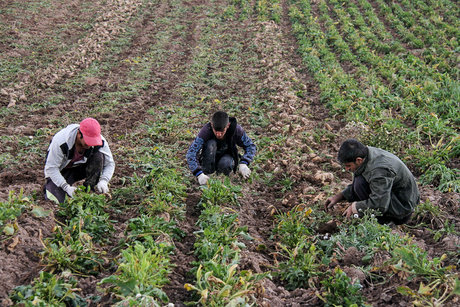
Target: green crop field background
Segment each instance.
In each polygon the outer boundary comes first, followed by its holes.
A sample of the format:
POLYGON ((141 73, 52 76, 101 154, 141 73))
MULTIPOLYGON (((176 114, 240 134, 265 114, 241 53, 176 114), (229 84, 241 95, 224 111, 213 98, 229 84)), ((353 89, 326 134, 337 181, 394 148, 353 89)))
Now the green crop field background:
POLYGON ((459 169, 460 85, 460 6, 457 1, 409 0, 189 0, 12 0, 0 2, 0 306, 458 306, 460 291, 460 173, 459 169), (372 211, 359 219, 342 218, 342 206, 325 213, 324 202, 351 182, 352 177, 336 160, 339 145, 347 138, 356 138, 368 145, 391 151, 403 160, 418 180, 422 200, 408 224, 392 227, 378 224, 372 211), (98 195, 79 188, 74 198, 59 205, 43 200, 45 152, 54 133, 88 116, 98 119, 117 165, 108 195, 98 195), (206 186, 200 187, 186 164, 185 155, 196 134, 216 110, 224 110, 235 117, 258 147, 250 178, 213 176, 206 186))

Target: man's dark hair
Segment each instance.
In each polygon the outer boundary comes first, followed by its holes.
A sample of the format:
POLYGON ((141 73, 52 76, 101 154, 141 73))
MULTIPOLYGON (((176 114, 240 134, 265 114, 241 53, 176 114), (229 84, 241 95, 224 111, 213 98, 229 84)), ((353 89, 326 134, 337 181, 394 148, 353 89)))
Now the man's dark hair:
POLYGON ((343 164, 346 163, 351 162, 355 162, 358 157, 363 158, 363 159, 367 157, 368 153, 368 148, 360 142, 355 139, 349 139, 345 141, 344 141, 341 146, 338 153, 338 158, 339 162, 343 164))
POLYGON ((218 111, 213 114, 211 121, 213 128, 217 131, 224 131, 225 128, 229 122, 229 118, 228 114, 222 111, 218 111))

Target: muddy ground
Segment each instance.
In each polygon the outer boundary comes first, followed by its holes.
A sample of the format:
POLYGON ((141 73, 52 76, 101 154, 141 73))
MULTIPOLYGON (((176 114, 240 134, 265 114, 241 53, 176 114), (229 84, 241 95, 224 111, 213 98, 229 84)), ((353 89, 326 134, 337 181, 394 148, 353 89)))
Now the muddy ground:
MULTIPOLYGON (((24 143, 18 142, 18 138, 35 139, 37 130, 53 131, 89 115, 96 117, 101 122, 104 136, 108 139, 117 164, 110 188, 115 189, 123 185, 123 178, 136 172, 124 157, 127 147, 136 145, 135 140, 120 138, 149 120, 163 120, 160 116, 146 112, 153 107, 181 107, 182 83, 202 42, 203 32, 210 16, 203 11, 202 7, 211 7, 218 13, 228 2, 204 0, 178 1, 153 1, 147 5, 142 1, 110 1, 52 0, 33 10, 20 10, 26 0, 0 2, 0 13, 5 24, 13 25, 0 43, 0 60, 24 58, 22 66, 27 69, 1 83, 0 107, 6 110, 0 122, 0 135, 16 137, 9 139, 3 137, 0 152, 18 158, 16 163, 0 164, 0 200, 5 201, 10 191, 23 189, 25 194, 34 197, 36 204, 53 212, 58 208, 42 198, 44 156, 52 133, 40 138, 40 142, 32 144, 29 153, 24 153, 24 143), (172 30, 172 41, 164 43, 165 57, 150 73, 147 86, 139 90, 138 94, 99 112, 94 102, 125 84, 131 69, 123 60, 141 57, 154 45, 157 34, 172 30), (66 86, 67 81, 80 74, 97 61, 104 61, 108 57, 118 59, 121 64, 95 77, 85 73, 82 84, 66 86), (130 27, 129 46, 113 56, 107 48, 108 43, 119 38, 130 27), (48 48, 34 49, 34 44, 48 40, 48 48), (61 96, 59 103, 49 104, 44 103, 56 95, 61 96), (175 27, 158 21, 170 18, 175 27), (58 36, 58 44, 50 38, 58 36), (41 53, 35 59, 32 52, 41 53), (171 17, 172 12, 183 15, 171 17), (177 4, 184 8, 177 12, 177 4)), ((274 219, 272 211, 285 212, 300 203, 311 204, 324 201, 331 191, 338 191, 351 180, 351 174, 343 173, 335 158, 340 141, 357 136, 359 128, 330 115, 326 107, 320 103, 318 86, 305 69, 298 54, 286 10, 287 3, 282 1, 285 11, 281 23, 261 22, 251 18, 243 20, 227 20, 227 26, 217 26, 219 33, 238 40, 243 47, 257 54, 257 60, 240 66, 241 71, 222 86, 214 85, 213 92, 223 103, 234 95, 247 95, 265 90, 265 98, 273 103, 265 109, 270 122, 266 127, 251 126, 251 116, 247 105, 242 105, 241 112, 234 114, 258 144, 258 137, 275 138, 280 135, 286 136, 286 143, 266 145, 277 155, 263 164, 254 166, 254 172, 273 172, 275 184, 267 186, 261 179, 243 185, 243 195, 240 199, 240 223, 247 226, 254 241, 246 242, 248 248, 243 252, 242 267, 257 272, 268 272, 275 263, 274 252, 276 243, 271 240, 274 219), (303 132, 319 129, 335 136, 301 142, 303 132), (294 181, 293 189, 287 191, 275 180, 285 175, 294 181), (306 95, 301 97, 292 90, 300 87, 306 95), (257 249, 262 244, 268 248, 263 251, 257 249)), ((0 241, 0 301, 9 306, 8 293, 16 286, 30 283, 42 268, 38 254, 43 247, 41 240, 50 235, 55 224, 54 213, 42 219, 25 212, 18 220, 16 238, 0 241)), ((188 234, 181 242, 176 242, 176 252, 172 259, 175 267, 165 290, 172 303, 179 307, 192 298, 183 286, 188 280, 187 272, 191 269, 195 222, 199 214, 196 207, 201 194, 193 180, 188 190, 186 218, 179 226, 188 234)), ((277 279, 265 281, 265 294, 259 299, 262 306, 322 306, 321 302, 311 290, 287 291, 277 279)), ((401 282, 395 278, 379 285, 367 285, 364 291, 368 303, 374 306, 411 306, 411 300, 397 293, 395 289, 401 282)), ((448 213, 448 218, 459 226, 457 193, 438 193, 432 186, 422 186, 422 200, 429 199, 448 213)), ((424 229, 406 230, 419 241, 432 256, 439 256, 446 250, 458 248, 458 237, 446 238, 436 243, 424 229)), ((100 277, 82 279, 80 285, 85 296, 98 293, 95 286, 100 277)), ((207 119, 194 120, 192 127, 184 127, 196 132, 207 119)), ((177 156, 184 157, 189 143, 179 143, 177 156)), ((221 48, 220 35, 208 44, 216 49, 221 48)), ((101 305, 111 305, 111 300, 107 296, 101 305)), ((183 158, 184 177, 189 175, 183 158)), ((165 138, 164 142, 174 144, 177 140, 165 138)), ((239 178, 233 176, 235 183, 242 184, 239 178)), ((344 263, 344 267, 352 268, 352 263, 344 263)), ((205 92, 209 85, 202 84, 205 92)))

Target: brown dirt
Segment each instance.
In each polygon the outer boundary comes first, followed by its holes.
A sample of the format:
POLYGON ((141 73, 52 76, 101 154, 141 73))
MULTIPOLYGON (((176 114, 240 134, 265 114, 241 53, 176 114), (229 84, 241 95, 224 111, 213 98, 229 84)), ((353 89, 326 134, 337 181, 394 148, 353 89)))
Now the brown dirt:
MULTIPOLYGON (((283 191, 281 186, 266 187, 261 181, 244 186, 239 208, 240 224, 248 227, 248 232, 255 239, 245 242, 247 247, 242 254, 240 268, 259 272, 270 271, 275 262, 273 252, 276 244, 270 239, 274 221, 273 210, 284 212, 301 203, 316 203, 326 200, 329 191, 337 191, 352 179, 349 174, 341 174, 340 167, 334 160, 341 141, 356 134, 356 127, 345 125, 339 117, 331 117, 319 100, 319 90, 315 82, 302 67, 301 59, 296 53, 296 44, 287 17, 287 1, 282 1, 285 15, 280 26, 270 22, 245 25, 246 37, 258 50, 260 62, 257 67, 248 68, 248 74, 255 73, 260 79, 260 88, 270 89, 268 98, 276 109, 266 110, 271 120, 267 130, 259 129, 254 133, 270 137, 286 135, 286 142, 281 149, 279 145, 272 145, 269 149, 280 154, 259 167, 281 179, 284 174, 295 182, 291 191, 283 191), (334 135, 330 138, 301 140, 302 132, 323 129, 334 135), (292 89, 301 86, 307 97, 298 97, 292 89), (296 159, 292 160, 295 151, 296 159)), ((19 75, 12 84, 5 85, 7 94, 0 95, 0 105, 19 108, 18 116, 0 119, 0 135, 33 136, 38 128, 58 129, 56 117, 70 124, 74 119, 91 113, 94 106, 88 101, 100 98, 106 93, 115 90, 113 86, 126 80, 130 68, 122 64, 104 75, 86 78, 86 87, 73 90, 60 87, 66 80, 102 57, 104 44, 118 35, 122 22, 130 17, 142 1, 127 1, 126 7, 122 7, 104 24, 105 18, 90 29, 68 27, 59 39, 70 47, 63 51, 54 46, 49 64, 33 67, 30 74, 19 75), (27 105, 42 102, 57 91, 66 98, 58 105, 47 106, 35 111, 28 111, 27 105), (89 56, 83 60, 77 56, 84 48, 89 56), (67 69, 58 69, 63 64, 68 65, 67 69)), ((171 42, 166 60, 149 75, 150 85, 137 96, 98 116, 117 160, 116 174, 111 183, 113 188, 122 187, 122 177, 132 175, 134 171, 118 154, 126 144, 119 136, 125 135, 132 128, 154 117, 145 111, 153 106, 172 104, 180 100, 176 90, 182 79, 200 35, 199 21, 207 16, 189 9, 182 23, 175 42, 171 42)), ((16 237, 0 242, 0 305, 9 306, 7 295, 15 286, 29 283, 41 269, 39 254, 42 248, 41 239, 51 235, 55 223, 54 214, 44 218, 37 218, 27 212, 18 219, 18 231, 16 237)), ((94 1, 97 9, 83 10, 78 8, 93 1, 51 1, 50 7, 41 9, 27 19, 21 18, 20 27, 8 35, 27 42, 33 35, 43 40, 54 34, 54 27, 69 21, 90 21, 97 17, 93 13, 99 10, 98 17, 110 12, 101 1, 94 1), (29 28, 34 30, 22 35, 29 28)), ((179 242, 174 242, 176 249, 171 261, 176 265, 170 275, 171 283, 163 289, 177 307, 192 299, 183 286, 189 279, 188 273, 192 266, 195 223, 199 213, 196 207, 200 196, 194 186, 188 190, 186 217, 179 226, 188 235, 179 242)), ((51 134, 37 148, 41 154, 32 154, 23 165, 16 165, 0 170, 0 200, 6 200, 10 190, 21 190, 40 199, 43 182, 43 159, 51 134)), ((173 4, 159 0, 154 15, 147 14, 132 24, 135 34, 130 48, 117 55, 120 60, 143 54, 153 42, 154 35, 165 30, 163 25, 156 22, 167 14, 173 4)), ((311 289, 287 290, 275 281, 264 280, 265 291, 260 300, 261 306, 323 306, 321 301, 311 289)), ((369 303, 375 306, 410 306, 410 300, 397 293, 396 288, 402 281, 394 277, 380 285, 370 285, 364 290, 369 303)), ((450 218, 458 224, 458 194, 440 194, 431 187, 423 187, 422 200, 429 199, 447 211, 450 218)), ((447 236, 439 242, 433 242, 427 232, 412 232, 433 256, 440 256, 444 250, 455 250, 459 243, 459 236, 447 236)), ((344 270, 351 278, 364 281, 363 273, 352 265, 360 265, 362 256, 357 250, 347 249, 344 259, 344 270)), ((0 57, 26 55, 29 51, 23 49, 14 49, 11 44, 0 43, 0 57)), ((79 285, 84 295, 96 294, 97 279, 90 277, 81 280, 79 285)), ((250 85, 242 82, 233 84, 232 93, 251 92, 250 85)), ((15 153, 19 145, 9 141, 0 147, 0 153, 15 153)), ((333 233, 337 231, 337 222, 320 225, 319 233, 333 233)), ((124 216, 114 216, 121 224, 116 227, 122 232, 124 224, 136 212, 126 212, 124 216)), ((374 257, 374 265, 379 266, 390 256, 382 252, 374 257)), ((57 208, 48 202, 38 200, 39 205, 54 212, 57 208)), ((183 3, 189 7, 209 2, 206 0, 194 0, 183 3)), ((6 21, 18 21, 18 16, 5 15, 6 21)), ((248 115, 241 114, 241 121, 246 125, 249 121, 248 115)), ((103 305, 110 305, 111 299, 105 296, 103 305)), ((9 3, 1 2, 0 8, 8 7, 9 3)), ((235 27, 241 26, 241 21, 236 21, 235 27)), ((182 157, 187 148, 182 145, 182 157)), ((164 140, 172 144, 176 140, 164 140)))

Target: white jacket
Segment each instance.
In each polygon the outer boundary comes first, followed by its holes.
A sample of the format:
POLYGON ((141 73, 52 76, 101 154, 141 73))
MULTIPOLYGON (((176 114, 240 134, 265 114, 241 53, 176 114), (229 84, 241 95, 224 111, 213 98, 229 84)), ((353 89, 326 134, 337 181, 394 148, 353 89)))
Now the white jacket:
MULTIPOLYGON (((44 170, 45 178, 50 178, 56 186, 63 188, 67 183, 65 179, 61 174, 61 172, 69 163, 73 157, 71 150, 74 147, 77 134, 79 128, 79 124, 71 124, 57 133, 53 138, 48 149, 44 170)), ((92 147, 92 149, 99 148, 99 150, 104 156, 104 164, 102 173, 100 179, 109 182, 113 175, 115 168, 115 163, 108 144, 104 137, 102 136, 103 145, 101 146, 92 147)), ((75 162, 73 166, 77 166, 87 162, 86 154, 82 160, 75 162)))

